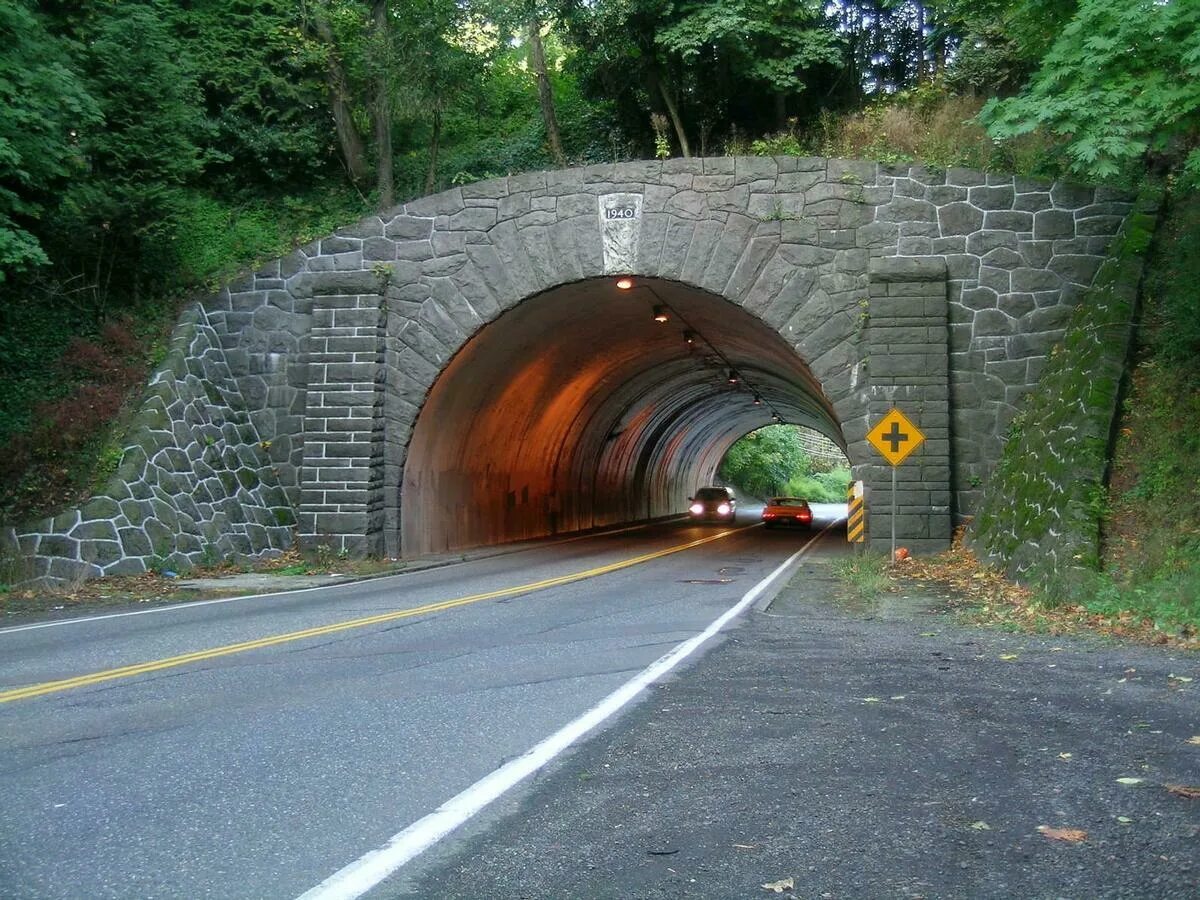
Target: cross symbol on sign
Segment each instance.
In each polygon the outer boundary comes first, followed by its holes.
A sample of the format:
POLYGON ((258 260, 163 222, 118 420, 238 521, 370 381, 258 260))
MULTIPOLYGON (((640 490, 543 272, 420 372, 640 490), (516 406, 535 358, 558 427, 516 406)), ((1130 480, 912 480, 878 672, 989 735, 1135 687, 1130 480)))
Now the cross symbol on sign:
POLYGON ((892 408, 870 430, 867 435, 867 440, 891 465, 896 466, 926 440, 924 434, 896 408, 892 408))
POLYGON ((892 453, 899 453, 900 446, 909 440, 909 434, 900 431, 898 422, 893 421, 889 432, 881 435, 881 439, 890 443, 892 453))

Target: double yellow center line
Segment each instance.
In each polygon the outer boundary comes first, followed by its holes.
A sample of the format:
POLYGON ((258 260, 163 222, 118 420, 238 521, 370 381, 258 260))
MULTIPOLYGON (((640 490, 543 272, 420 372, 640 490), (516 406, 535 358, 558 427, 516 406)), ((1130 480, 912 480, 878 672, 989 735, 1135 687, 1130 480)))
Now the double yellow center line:
POLYGON ((127 666, 104 670, 61 680, 45 682, 0 692, 0 704, 49 694, 154 672, 240 653, 390 622, 406 618, 430 614, 493 599, 542 590, 614 572, 699 546, 732 535, 735 531, 723 531, 704 538, 583 571, 511 587, 428 604, 421 606, 212 648, 127 666))

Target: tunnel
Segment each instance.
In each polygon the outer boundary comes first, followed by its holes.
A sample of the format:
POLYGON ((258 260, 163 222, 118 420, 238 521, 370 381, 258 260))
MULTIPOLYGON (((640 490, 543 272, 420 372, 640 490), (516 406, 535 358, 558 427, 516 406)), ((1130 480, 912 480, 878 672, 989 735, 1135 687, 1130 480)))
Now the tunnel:
POLYGON ((413 430, 403 472, 400 519, 403 556, 416 556, 656 519, 682 513, 696 488, 712 482, 726 450, 741 436, 776 421, 810 427, 846 447, 834 410, 806 364, 776 331, 725 298, 666 279, 604 277, 565 284, 530 297, 480 330, 449 362, 429 392, 413 430))

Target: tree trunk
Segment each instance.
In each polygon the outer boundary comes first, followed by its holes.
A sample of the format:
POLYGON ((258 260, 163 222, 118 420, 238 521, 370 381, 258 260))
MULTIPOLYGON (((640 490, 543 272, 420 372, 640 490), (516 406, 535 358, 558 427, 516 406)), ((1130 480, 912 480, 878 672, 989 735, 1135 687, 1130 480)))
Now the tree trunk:
POLYGON ((540 32, 542 23, 535 17, 529 22, 527 27, 530 46, 531 63, 536 77, 540 104, 550 150, 556 165, 564 168, 567 164, 556 116, 552 88, 548 74, 540 32))
POLYGON ((442 122, 440 105, 435 105, 433 112, 433 126, 429 154, 429 163, 425 185, 425 195, 433 194, 435 188, 441 130, 442 122))
POLYGON ((923 3, 918 1, 913 4, 916 17, 916 36, 917 40, 916 53, 916 79, 918 83, 925 81, 928 75, 925 57, 925 37, 926 13, 923 3))
POLYGON ((787 128, 786 99, 786 94, 781 90, 775 92, 774 97, 774 106, 776 125, 777 132, 783 133, 787 128))
POLYGON ((394 191, 390 81, 389 76, 391 56, 388 51, 390 47, 390 25, 388 17, 388 0, 373 0, 373 16, 376 41, 378 45, 379 58, 375 60, 375 95, 373 107, 374 133, 377 157, 376 180, 379 211, 390 209, 394 204, 394 191))
POLYGON ((348 83, 336 45, 333 31, 327 20, 315 14, 309 24, 315 34, 328 48, 327 80, 330 106, 343 159, 352 182, 357 186, 366 182, 369 174, 363 141, 353 120, 348 83))
POLYGON ((655 71, 651 70, 650 77, 663 100, 666 107, 678 140, 682 156, 686 158, 691 158, 690 146, 675 102, 666 86, 655 71))

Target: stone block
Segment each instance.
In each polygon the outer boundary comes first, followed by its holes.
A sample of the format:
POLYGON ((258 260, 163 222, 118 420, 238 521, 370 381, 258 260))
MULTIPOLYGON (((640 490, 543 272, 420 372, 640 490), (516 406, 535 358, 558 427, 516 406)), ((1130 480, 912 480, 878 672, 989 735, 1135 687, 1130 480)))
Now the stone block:
POLYGON ((1015 197, 1015 192, 1012 186, 1008 184, 995 186, 974 186, 969 189, 969 202, 982 210, 1008 210, 1012 209, 1015 197))
POLYGON ((1075 237, 1075 219, 1071 212, 1063 210, 1053 209, 1035 213, 1033 235, 1035 240, 1050 240, 1075 237))
POLYGON ((945 280, 947 272, 945 260, 938 257, 883 257, 870 260, 869 274, 871 281, 884 283, 905 282, 927 282, 945 280))

